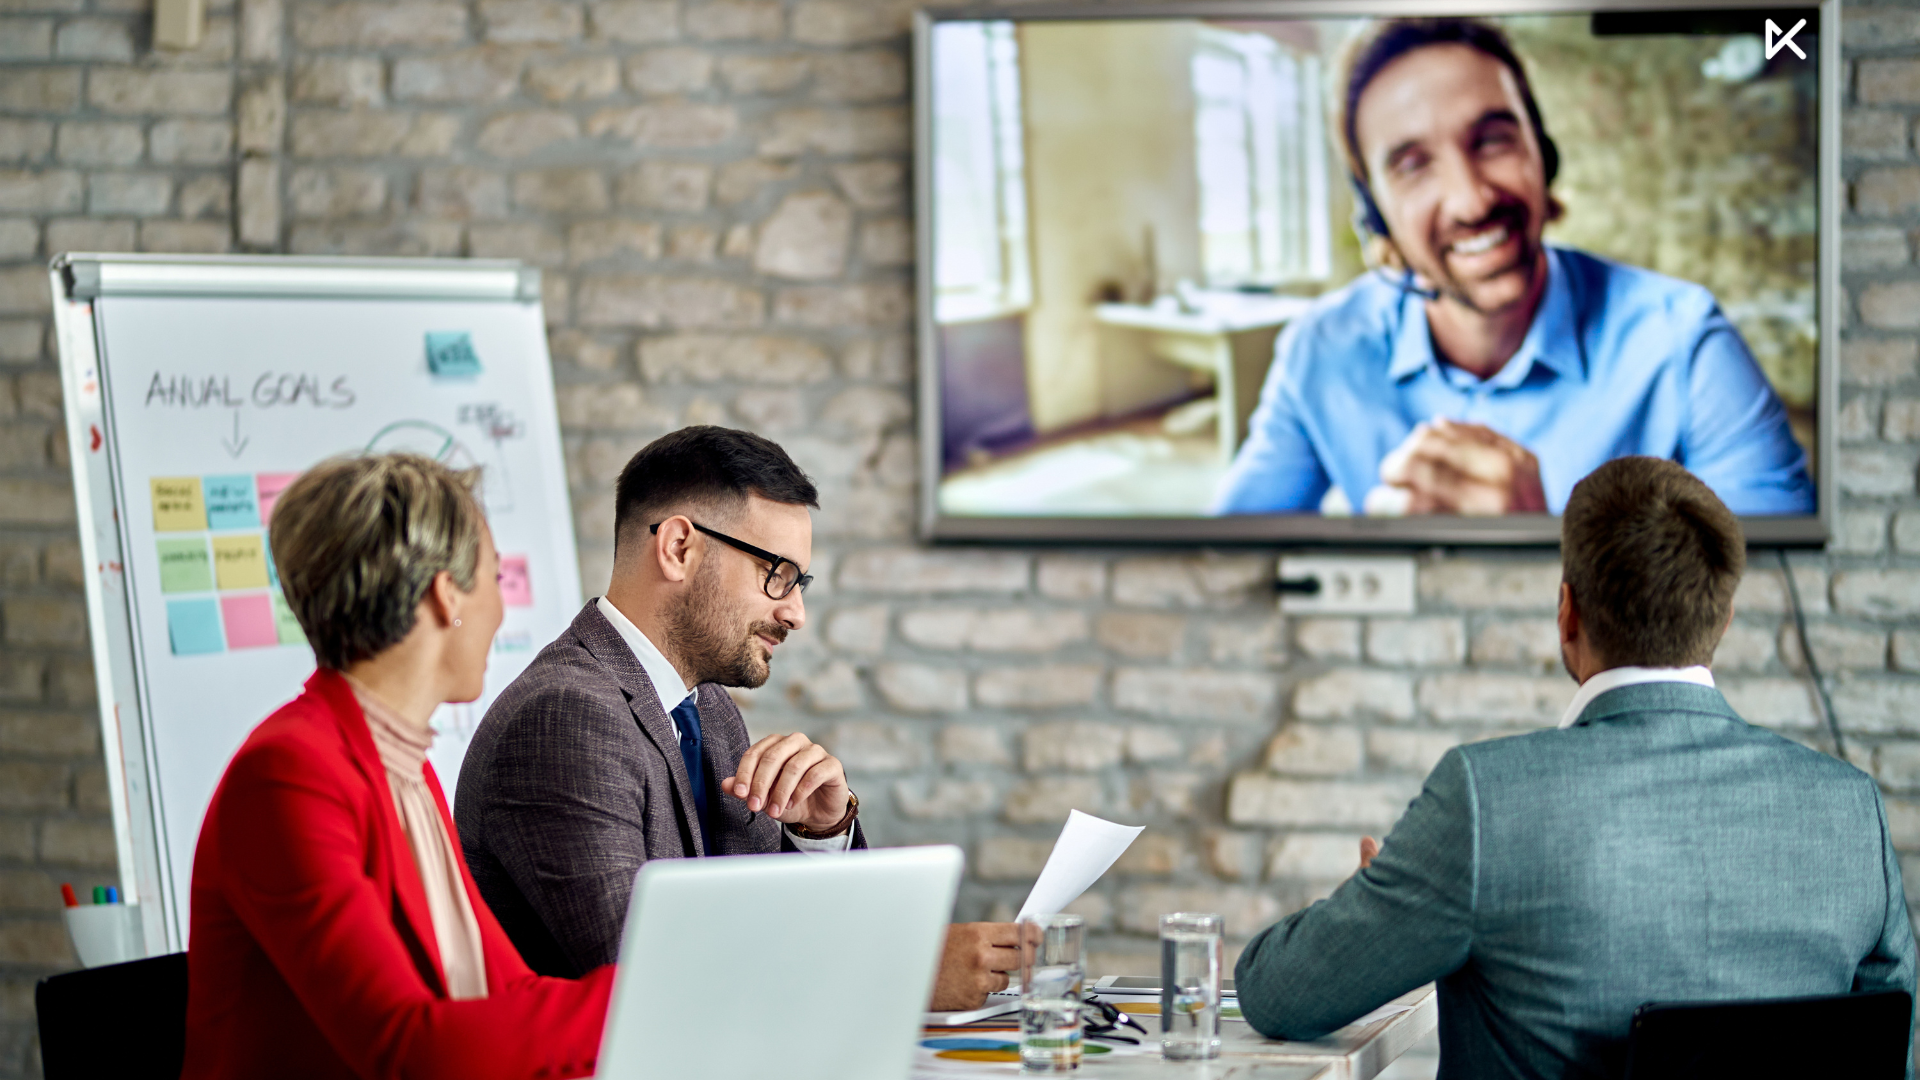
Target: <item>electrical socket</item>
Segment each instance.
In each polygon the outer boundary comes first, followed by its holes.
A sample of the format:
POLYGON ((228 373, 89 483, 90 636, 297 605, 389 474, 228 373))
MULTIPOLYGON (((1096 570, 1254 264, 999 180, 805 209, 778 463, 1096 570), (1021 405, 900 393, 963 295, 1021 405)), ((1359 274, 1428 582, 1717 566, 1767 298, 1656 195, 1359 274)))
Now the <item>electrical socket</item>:
POLYGON ((1415 611, 1416 571, 1412 556, 1288 556, 1280 557, 1277 571, 1280 581, 1319 580, 1321 589, 1315 594, 1284 592, 1280 596, 1279 609, 1288 614, 1412 615, 1415 611))

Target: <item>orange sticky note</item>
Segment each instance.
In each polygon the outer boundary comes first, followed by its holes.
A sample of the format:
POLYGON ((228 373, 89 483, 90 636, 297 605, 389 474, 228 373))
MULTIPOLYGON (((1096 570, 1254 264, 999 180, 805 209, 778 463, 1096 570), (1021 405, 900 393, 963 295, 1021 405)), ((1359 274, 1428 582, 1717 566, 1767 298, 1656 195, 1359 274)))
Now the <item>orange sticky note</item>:
POLYGON ((153 477, 150 482, 155 532, 206 531, 208 527, 200 477, 153 477))

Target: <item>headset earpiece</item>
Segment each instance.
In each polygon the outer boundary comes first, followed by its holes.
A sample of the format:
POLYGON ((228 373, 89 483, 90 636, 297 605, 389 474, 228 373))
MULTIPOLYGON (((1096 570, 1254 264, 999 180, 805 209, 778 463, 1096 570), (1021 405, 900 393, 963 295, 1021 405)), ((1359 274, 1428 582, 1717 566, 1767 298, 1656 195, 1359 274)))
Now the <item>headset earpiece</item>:
POLYGON ((1389 237, 1389 229, 1366 184, 1356 175, 1349 174, 1349 180, 1354 202, 1352 218, 1353 225, 1363 244, 1371 236, 1385 239, 1389 237))

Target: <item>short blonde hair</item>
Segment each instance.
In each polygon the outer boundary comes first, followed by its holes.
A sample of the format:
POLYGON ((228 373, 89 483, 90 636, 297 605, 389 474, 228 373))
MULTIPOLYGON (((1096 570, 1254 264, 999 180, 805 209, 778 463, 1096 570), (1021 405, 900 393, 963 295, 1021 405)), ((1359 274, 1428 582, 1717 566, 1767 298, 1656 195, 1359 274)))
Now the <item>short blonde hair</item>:
POLYGON ((484 519, 475 494, 479 470, 453 470, 429 458, 408 453, 329 458, 304 473, 281 494, 271 513, 270 542, 283 593, 313 648, 319 666, 337 669, 378 654, 403 639, 413 628, 418 606, 438 572, 447 571, 462 591, 473 589, 484 519))

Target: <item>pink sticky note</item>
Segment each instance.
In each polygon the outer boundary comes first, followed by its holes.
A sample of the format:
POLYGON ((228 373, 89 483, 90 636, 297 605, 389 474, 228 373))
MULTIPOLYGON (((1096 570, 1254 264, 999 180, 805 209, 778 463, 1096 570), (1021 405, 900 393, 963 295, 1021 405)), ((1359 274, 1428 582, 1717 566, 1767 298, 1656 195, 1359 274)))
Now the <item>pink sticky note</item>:
POLYGON ((500 581, 503 603, 507 606, 529 607, 533 605, 533 601, 526 555, 502 555, 500 563, 500 581))
POLYGON ((261 473, 256 476, 258 495, 258 508, 260 523, 264 527, 270 524, 271 511, 281 493, 298 477, 298 473, 261 473))
POLYGON ((263 593, 222 597, 220 602, 228 647, 234 649, 273 646, 279 643, 270 595, 263 593))

